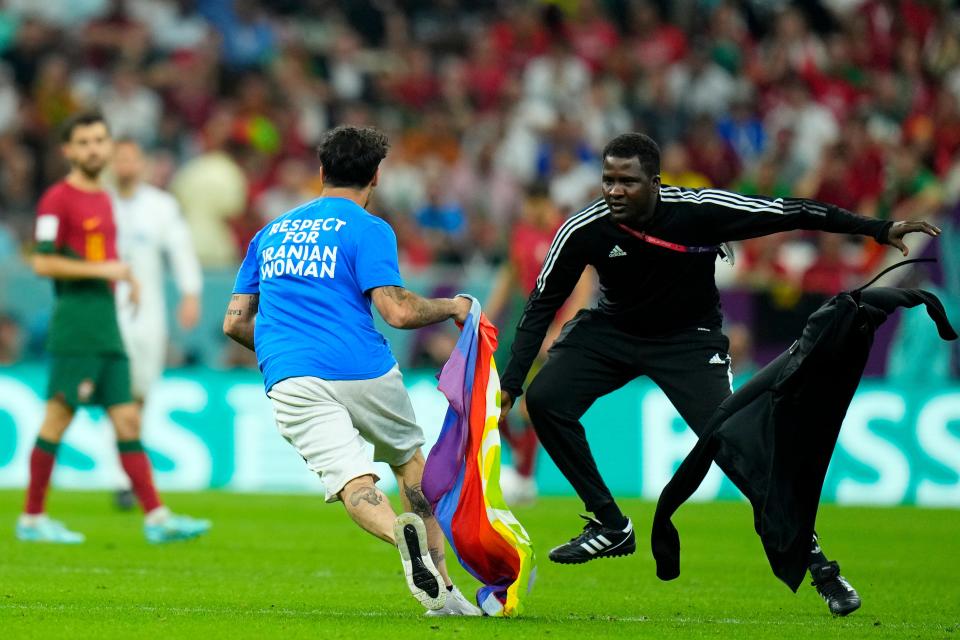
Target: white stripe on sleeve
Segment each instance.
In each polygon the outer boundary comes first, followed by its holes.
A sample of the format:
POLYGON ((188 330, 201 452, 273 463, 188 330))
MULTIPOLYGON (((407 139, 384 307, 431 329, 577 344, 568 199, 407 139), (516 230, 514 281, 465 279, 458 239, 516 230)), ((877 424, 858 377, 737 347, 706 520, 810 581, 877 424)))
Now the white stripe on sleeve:
POLYGON ((604 201, 600 200, 569 219, 558 231, 545 259, 541 272, 537 279, 536 291, 542 291, 559 255, 565 243, 576 230, 608 214, 608 209, 604 201))

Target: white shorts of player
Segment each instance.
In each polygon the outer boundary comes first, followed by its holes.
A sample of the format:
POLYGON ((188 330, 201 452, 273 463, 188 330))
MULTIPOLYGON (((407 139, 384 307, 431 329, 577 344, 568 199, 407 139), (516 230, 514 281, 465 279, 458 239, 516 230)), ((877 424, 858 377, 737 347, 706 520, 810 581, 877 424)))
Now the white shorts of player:
POLYGON ((269 392, 278 428, 282 436, 295 447, 311 471, 318 473, 325 487, 327 503, 339 501, 338 495, 350 480, 366 475, 378 479, 373 462, 384 462, 392 466, 399 466, 410 460, 425 442, 422 430, 416 423, 414 411, 397 366, 379 378, 364 380, 325 380, 315 377, 297 377, 285 379, 275 384, 269 392), (367 443, 373 444, 372 456, 367 443))
POLYGON ((167 336, 163 326, 145 329, 141 326, 131 327, 121 325, 125 345, 129 360, 131 375, 131 390, 135 399, 145 399, 154 383, 161 377, 165 367, 167 344, 167 336))

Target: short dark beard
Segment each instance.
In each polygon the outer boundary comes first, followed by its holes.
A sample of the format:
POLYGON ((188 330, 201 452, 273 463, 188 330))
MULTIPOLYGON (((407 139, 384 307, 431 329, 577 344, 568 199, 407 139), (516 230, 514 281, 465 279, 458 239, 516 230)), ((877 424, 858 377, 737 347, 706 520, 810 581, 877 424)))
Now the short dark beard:
POLYGON ((79 164, 74 165, 84 176, 86 178, 91 181, 97 181, 104 168, 103 166, 100 167, 93 171, 89 169, 78 163, 79 164))

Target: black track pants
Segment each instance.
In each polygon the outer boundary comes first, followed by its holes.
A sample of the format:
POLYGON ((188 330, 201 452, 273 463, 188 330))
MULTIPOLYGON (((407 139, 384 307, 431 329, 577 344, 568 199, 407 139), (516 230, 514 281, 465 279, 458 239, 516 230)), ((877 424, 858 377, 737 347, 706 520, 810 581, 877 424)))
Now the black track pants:
POLYGON ((546 451, 583 500, 587 510, 593 512, 614 500, 601 476, 589 447, 580 419, 596 399, 613 391, 639 376, 648 376, 660 387, 688 425, 699 435, 720 403, 731 394, 728 350, 729 342, 719 329, 691 329, 666 338, 637 338, 618 330, 597 312, 583 311, 565 327, 559 340, 550 351, 548 360, 527 391, 527 408, 533 425, 546 451))

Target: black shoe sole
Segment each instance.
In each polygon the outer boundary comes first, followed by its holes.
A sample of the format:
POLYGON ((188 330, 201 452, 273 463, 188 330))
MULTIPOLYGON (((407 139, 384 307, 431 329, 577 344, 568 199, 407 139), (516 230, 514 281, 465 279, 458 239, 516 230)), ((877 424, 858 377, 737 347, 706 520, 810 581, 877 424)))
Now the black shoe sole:
POLYGON ((426 593, 431 598, 437 598, 440 591, 440 586, 434 575, 423 563, 421 557, 421 553, 418 536, 416 530, 413 525, 408 524, 403 527, 403 533, 405 542, 410 551, 412 567, 412 579, 415 585, 426 593))

